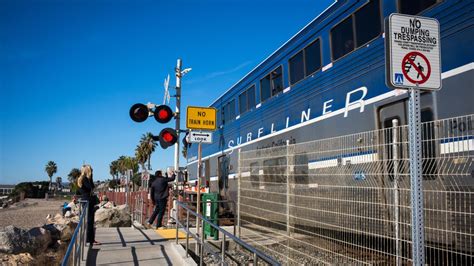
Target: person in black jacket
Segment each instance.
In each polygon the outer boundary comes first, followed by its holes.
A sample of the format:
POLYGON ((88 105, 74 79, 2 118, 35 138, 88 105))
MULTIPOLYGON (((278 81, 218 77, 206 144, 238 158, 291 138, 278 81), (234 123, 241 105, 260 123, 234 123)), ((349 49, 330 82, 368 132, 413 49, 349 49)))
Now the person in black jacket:
POLYGON ((166 207, 169 194, 169 189, 168 182, 171 182, 175 180, 176 175, 173 173, 172 177, 169 178, 162 175, 162 171, 156 171, 155 175, 156 179, 151 185, 150 192, 150 197, 152 201, 154 206, 155 206, 154 211, 150 218, 148 222, 148 226, 150 228, 158 214, 157 229, 163 227, 162 222, 166 207))
POLYGON ((95 206, 97 203, 96 196, 92 193, 95 186, 93 180, 93 171, 90 165, 83 165, 81 169, 81 174, 78 178, 77 183, 82 200, 86 200, 88 205, 87 222, 87 228, 86 241, 92 245, 100 245, 100 242, 95 241, 94 222, 95 206))

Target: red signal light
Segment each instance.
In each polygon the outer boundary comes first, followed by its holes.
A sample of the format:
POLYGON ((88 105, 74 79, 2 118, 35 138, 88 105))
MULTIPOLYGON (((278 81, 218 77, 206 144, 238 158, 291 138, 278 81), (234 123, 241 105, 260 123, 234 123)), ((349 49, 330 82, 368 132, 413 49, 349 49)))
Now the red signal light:
POLYGON ((165 132, 162 137, 163 137, 163 140, 167 142, 171 142, 173 140, 173 136, 168 132, 165 132))
POLYGON ((155 108, 154 115, 156 121, 160 123, 166 123, 170 121, 172 119, 174 115, 170 107, 166 105, 160 105, 155 108))
POLYGON ((166 128, 162 130, 159 135, 160 146, 165 149, 170 146, 174 145, 177 141, 178 137, 176 133, 176 130, 171 128, 166 128))

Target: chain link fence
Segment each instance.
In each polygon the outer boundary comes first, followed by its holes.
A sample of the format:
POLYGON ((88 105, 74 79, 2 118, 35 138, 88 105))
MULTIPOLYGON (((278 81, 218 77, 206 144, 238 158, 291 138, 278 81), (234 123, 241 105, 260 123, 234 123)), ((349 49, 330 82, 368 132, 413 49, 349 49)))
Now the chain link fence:
MULTIPOLYGON (((384 129, 297 144, 239 152, 239 188, 238 195, 241 238, 287 265, 312 264, 412 264, 409 153, 408 126, 397 126, 398 121, 393 120, 391 126, 384 129)), ((426 264, 473 265, 474 261, 474 207, 474 115, 459 117, 422 123, 422 171, 423 175, 425 240, 426 264)))

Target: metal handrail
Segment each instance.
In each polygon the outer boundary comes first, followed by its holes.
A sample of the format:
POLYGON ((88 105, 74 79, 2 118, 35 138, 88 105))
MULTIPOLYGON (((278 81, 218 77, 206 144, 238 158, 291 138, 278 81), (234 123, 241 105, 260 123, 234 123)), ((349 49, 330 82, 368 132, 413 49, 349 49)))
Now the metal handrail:
POLYGON ((258 250, 253 247, 234 235, 228 232, 212 222, 200 214, 197 213, 192 210, 185 204, 187 202, 176 201, 177 205, 177 210, 179 214, 179 207, 186 209, 186 225, 182 224, 179 219, 179 215, 177 215, 176 220, 177 229, 176 232, 176 242, 178 245, 178 230, 180 226, 186 231, 186 256, 188 256, 189 246, 189 234, 201 245, 200 252, 200 265, 203 265, 203 247, 205 247, 214 255, 220 258, 221 265, 228 265, 225 261, 225 246, 226 238, 233 240, 233 241, 249 251, 249 252, 253 253, 254 265, 257 265, 259 259, 261 259, 267 263, 271 265, 280 265, 280 263, 258 250), (205 242, 204 227, 205 222, 217 230, 223 234, 223 240, 221 246, 221 253, 219 255, 212 251, 212 247, 205 242), (202 225, 201 228, 201 235, 199 236, 197 231, 194 235, 189 229, 189 214, 190 214, 201 220, 202 225))
MULTIPOLYGON (((237 204, 233 201, 229 200, 218 200, 212 201, 208 200, 204 202, 203 201, 199 202, 201 203, 201 210, 205 210, 204 209, 205 204, 210 203, 233 203, 231 204, 235 205, 237 204)), ((222 218, 217 218, 218 221, 225 219, 232 220, 233 222, 233 235, 236 235, 236 225, 235 221, 237 220, 237 217, 230 218, 226 217, 222 218)), ((182 201, 182 203, 197 203, 197 201, 182 201)))
POLYGON ((87 226, 88 206, 88 201, 79 200, 80 204, 80 218, 78 223, 71 238, 70 242, 63 259, 61 265, 64 266, 70 265, 69 262, 72 253, 72 265, 79 265, 83 258, 84 250, 85 239, 84 235, 86 231, 87 226))

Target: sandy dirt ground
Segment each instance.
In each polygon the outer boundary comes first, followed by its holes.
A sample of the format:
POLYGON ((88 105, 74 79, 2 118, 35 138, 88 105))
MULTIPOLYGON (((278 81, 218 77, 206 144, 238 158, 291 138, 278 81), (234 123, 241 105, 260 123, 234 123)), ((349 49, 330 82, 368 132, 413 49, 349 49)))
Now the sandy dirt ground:
POLYGON ((25 199, 23 202, 16 203, 16 207, 13 206, 9 208, 0 210, 0 228, 10 225, 13 225, 20 228, 27 229, 38 226, 41 226, 45 224, 47 215, 50 214, 53 216, 57 213, 60 213, 61 207, 65 200, 51 199, 47 201, 43 199, 25 199))

